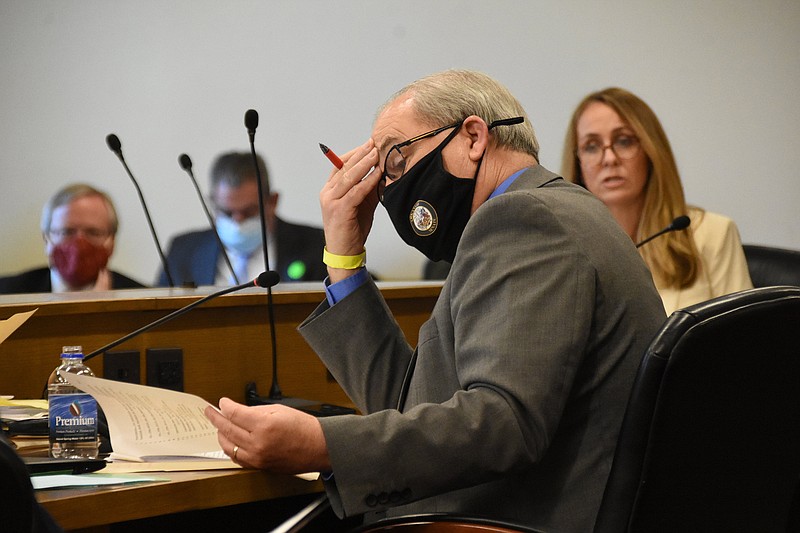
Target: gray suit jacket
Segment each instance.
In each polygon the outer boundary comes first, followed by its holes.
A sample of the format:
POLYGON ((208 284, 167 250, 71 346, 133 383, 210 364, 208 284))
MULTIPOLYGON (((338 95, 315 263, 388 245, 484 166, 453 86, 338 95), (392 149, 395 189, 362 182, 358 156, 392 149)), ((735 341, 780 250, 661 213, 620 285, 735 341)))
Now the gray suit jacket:
POLYGON ((331 308, 325 302, 298 328, 364 414, 320 419, 335 474, 327 486, 335 511, 347 515, 392 508, 389 515, 441 511, 493 517, 548 531, 591 531, 602 496, 627 399, 642 354, 666 316, 651 277, 632 244, 601 202, 582 188, 565 182, 539 165, 523 173, 506 192, 479 207, 464 230, 452 268, 430 318, 421 328, 417 350, 408 345, 375 285, 370 281, 331 308))

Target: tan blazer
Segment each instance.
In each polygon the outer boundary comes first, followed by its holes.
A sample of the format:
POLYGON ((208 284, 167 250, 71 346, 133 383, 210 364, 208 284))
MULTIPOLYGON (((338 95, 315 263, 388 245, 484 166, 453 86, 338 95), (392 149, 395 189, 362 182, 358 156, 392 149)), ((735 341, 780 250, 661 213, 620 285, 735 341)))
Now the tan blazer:
POLYGON ((708 300, 712 298, 753 287, 737 227, 732 220, 722 215, 696 208, 689 208, 691 223, 687 231, 691 232, 700 255, 701 263, 699 274, 694 284, 684 289, 662 288, 658 289, 662 299, 667 315, 678 309, 708 300))

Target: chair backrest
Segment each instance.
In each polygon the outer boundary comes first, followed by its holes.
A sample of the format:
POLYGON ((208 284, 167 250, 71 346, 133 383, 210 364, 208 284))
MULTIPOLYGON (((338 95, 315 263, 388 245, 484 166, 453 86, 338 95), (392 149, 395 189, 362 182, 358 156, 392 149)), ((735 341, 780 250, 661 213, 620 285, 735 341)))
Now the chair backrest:
POLYGON ((541 533, 532 529, 502 522, 477 517, 455 516, 444 513, 431 513, 389 518, 381 520, 373 524, 357 528, 353 533, 541 533))
POLYGON ((50 516, 36 501, 32 484, 25 464, 8 441, 0 434, 0 531, 12 533, 61 533, 62 529, 53 520, 50 516))
POLYGON ((4 438, 0 435, 0 486, 2 490, 2 496, 0 500, 0 517, 8 531, 31 531, 34 522, 36 502, 29 476, 24 464, 11 446, 4 438))
POLYGON ((595 533, 682 531, 786 531, 793 498, 800 476, 800 287, 767 287, 738 292, 674 312, 651 343, 641 363, 626 410, 613 463, 595 527, 595 533))
POLYGON ((743 247, 751 279, 755 287, 762 287, 784 285, 800 286, 800 251, 782 248, 745 244, 743 247))

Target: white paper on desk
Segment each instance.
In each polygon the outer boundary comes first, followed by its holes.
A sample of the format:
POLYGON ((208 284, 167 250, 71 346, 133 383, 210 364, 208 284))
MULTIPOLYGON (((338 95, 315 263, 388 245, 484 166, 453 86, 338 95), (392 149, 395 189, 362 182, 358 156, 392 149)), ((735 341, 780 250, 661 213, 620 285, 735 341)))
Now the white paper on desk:
POLYGON ((111 474, 130 473, 163 472, 198 471, 236 469, 243 468, 229 459, 221 460, 212 460, 192 458, 181 458, 177 460, 174 456, 167 460, 151 461, 148 456, 148 462, 113 461, 109 463, 103 468, 103 472, 111 474))
POLYGON ((4 341, 31 316, 36 312, 38 308, 31 311, 22 313, 18 313, 4 320, 0 320, 0 344, 4 341))
POLYGON ((114 453, 131 460, 147 460, 151 456, 193 456, 225 458, 217 439, 217 430, 204 415, 204 409, 211 405, 201 398, 190 394, 158 388, 109 380, 84 375, 64 374, 65 378, 73 385, 94 397, 103 409, 108 423, 110 440, 114 453))
POLYGON ((14 421, 47 418, 48 410, 46 400, 24 400, 0 399, 0 418, 14 421))
POLYGON ((88 473, 79 475, 63 474, 55 474, 49 475, 31 476, 31 482, 35 490, 57 488, 80 487, 87 487, 158 481, 159 478, 125 475, 112 475, 88 473))

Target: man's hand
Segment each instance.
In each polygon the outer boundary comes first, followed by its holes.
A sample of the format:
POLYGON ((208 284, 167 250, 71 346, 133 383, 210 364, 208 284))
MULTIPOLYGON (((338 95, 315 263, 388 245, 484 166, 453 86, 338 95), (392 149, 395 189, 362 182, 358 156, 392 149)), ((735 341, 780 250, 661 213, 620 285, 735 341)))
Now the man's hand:
POLYGON ((93 290, 112 290, 112 277, 110 271, 106 268, 104 268, 99 271, 93 290))
MULTIPOLYGON (((333 171, 320 193, 320 200, 327 251, 334 254, 349 256, 361 254, 372 226, 374 213, 378 203, 376 190, 380 175, 378 167, 378 153, 371 139, 363 145, 349 152, 342 157, 344 164, 342 168, 333 171)), ((329 268, 328 269, 331 282, 335 282, 355 273, 353 271, 329 268)))
POLYGON ((218 430, 218 440, 224 452, 237 463, 245 467, 262 469, 282 473, 296 474, 307 472, 329 472, 331 468, 324 437, 319 421, 313 416, 292 408, 278 404, 249 407, 235 402, 227 398, 222 398, 219 403, 221 413, 208 406, 204 414, 218 430))

